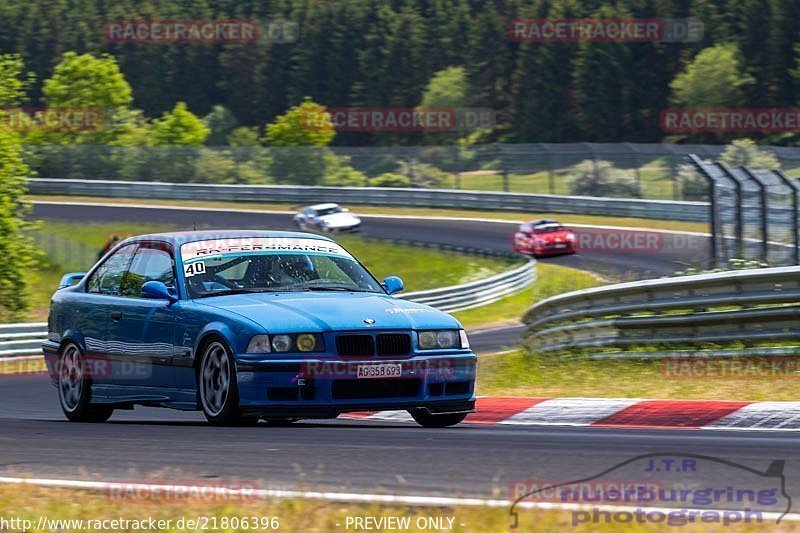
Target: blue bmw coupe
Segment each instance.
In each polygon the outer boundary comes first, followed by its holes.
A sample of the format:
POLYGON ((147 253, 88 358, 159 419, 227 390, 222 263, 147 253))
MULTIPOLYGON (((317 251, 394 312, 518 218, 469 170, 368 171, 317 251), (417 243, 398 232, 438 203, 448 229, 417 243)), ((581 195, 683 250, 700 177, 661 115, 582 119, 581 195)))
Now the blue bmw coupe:
POLYGON ((48 339, 42 346, 64 415, 72 421, 103 422, 117 409, 131 409, 139 405, 203 411, 210 424, 226 425, 254 423, 261 419, 277 424, 308 418, 331 418, 350 411, 405 410, 423 427, 443 427, 458 424, 474 409, 475 355, 471 352, 465 332, 454 318, 428 306, 392 297, 404 287, 399 277, 388 277, 380 284, 357 259, 329 238, 303 233, 252 231, 228 231, 216 233, 186 232, 147 235, 130 238, 117 244, 87 273, 66 274, 51 301, 48 339))

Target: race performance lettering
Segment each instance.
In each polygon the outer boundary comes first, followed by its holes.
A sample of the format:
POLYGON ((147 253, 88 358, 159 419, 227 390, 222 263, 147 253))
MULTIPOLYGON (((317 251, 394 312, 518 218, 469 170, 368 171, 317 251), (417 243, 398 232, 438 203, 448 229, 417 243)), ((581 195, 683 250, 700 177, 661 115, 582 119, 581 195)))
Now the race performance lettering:
POLYGON ((192 267, 193 262, 233 255, 272 253, 306 253, 338 256, 353 259, 349 253, 336 243, 317 239, 297 238, 272 238, 254 237, 252 238, 231 238, 208 240, 186 243, 181 246, 181 254, 184 265, 184 271, 189 276, 199 274, 205 271, 204 267, 192 267))

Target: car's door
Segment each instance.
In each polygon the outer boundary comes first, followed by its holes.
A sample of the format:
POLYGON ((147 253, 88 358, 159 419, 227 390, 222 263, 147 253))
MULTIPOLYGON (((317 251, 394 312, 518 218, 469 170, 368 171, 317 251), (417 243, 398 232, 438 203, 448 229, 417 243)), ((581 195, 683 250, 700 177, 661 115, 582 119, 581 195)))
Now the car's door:
POLYGON ((122 280, 139 244, 129 244, 118 249, 90 274, 85 285, 85 292, 72 308, 72 316, 68 319, 77 336, 83 339, 90 372, 94 385, 99 386, 112 382, 109 355, 109 329, 111 308, 119 297, 122 280))
MULTIPOLYGON (((169 301, 143 298, 141 292, 143 284, 149 281, 160 281, 173 288, 175 283, 175 270, 172 249, 168 244, 157 242, 142 242, 137 250, 123 279, 120 294, 111 308, 109 331, 109 351, 112 358, 113 375, 118 386, 139 388, 143 387, 167 389, 174 386, 173 358, 175 354, 175 313, 169 301)), ((130 390, 131 394, 141 397, 142 391, 137 392, 130 390)), ((152 391, 154 397, 160 397, 156 391, 152 391)))

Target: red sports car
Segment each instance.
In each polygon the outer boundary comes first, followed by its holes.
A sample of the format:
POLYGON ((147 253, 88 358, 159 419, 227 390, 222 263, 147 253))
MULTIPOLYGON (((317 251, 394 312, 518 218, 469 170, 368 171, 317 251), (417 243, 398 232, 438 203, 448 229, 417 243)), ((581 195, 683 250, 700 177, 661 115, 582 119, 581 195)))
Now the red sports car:
POLYGON ((530 255, 536 257, 565 254, 572 254, 576 252, 576 237, 574 233, 554 220, 546 219, 540 219, 521 224, 514 236, 514 247, 517 252, 530 255))

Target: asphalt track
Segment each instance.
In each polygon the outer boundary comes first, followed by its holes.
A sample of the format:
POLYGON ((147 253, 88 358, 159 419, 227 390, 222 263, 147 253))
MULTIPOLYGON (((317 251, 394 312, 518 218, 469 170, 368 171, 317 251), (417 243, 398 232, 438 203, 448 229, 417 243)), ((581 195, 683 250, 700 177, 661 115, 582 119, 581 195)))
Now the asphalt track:
MULTIPOLYGON (((97 425, 74 424, 63 421, 53 387, 40 375, 0 378, 0 474, 119 481, 222 483, 231 479, 248 480, 266 488, 344 491, 455 497, 508 498, 510 485, 523 480, 567 481, 586 478, 636 456, 649 453, 710 455, 764 472, 773 460, 786 460, 784 473, 788 495, 800 496, 800 451, 796 433, 551 427, 512 427, 465 425, 442 430, 424 429, 402 423, 344 420, 325 422, 300 422, 290 427, 213 428, 204 424, 200 414, 143 408, 115 414, 109 423, 97 425)), ((290 229, 290 217, 281 215, 192 210, 119 208, 93 206, 35 205, 34 218, 92 223, 143 221, 180 227, 253 228, 290 229)), ((408 238, 507 251, 512 224, 469 221, 424 220, 371 217, 365 221, 364 234, 377 237, 408 238)), ((703 260, 703 247, 669 252, 588 253, 546 260, 575 267, 643 277, 665 275, 703 260)), ((741 486, 744 482, 741 469, 726 468, 686 475, 685 482, 697 486, 741 486)), ((513 342, 514 330, 499 329, 473 335, 473 343, 496 348, 513 342)))
MULTIPOLYGON (((288 490, 319 490, 458 497, 507 498, 510 486, 525 480, 572 481, 594 475, 641 454, 658 452, 678 455, 693 454, 709 455, 762 471, 774 460, 786 460, 785 474, 788 494, 800 495, 800 451, 796 433, 677 430, 627 430, 603 428, 462 426, 439 430, 418 428, 409 424, 347 420, 327 422, 300 422, 290 427, 215 428, 205 425, 200 414, 144 408, 131 412, 117 412, 107 424, 79 424, 63 421, 55 390, 43 375, 0 378, 0 401, 4 407, 0 422, 0 476, 26 475, 88 480, 218 484, 243 479, 260 487, 288 490)), ((723 468, 686 475, 685 482, 720 487, 745 487, 749 482, 737 468, 723 468)))

